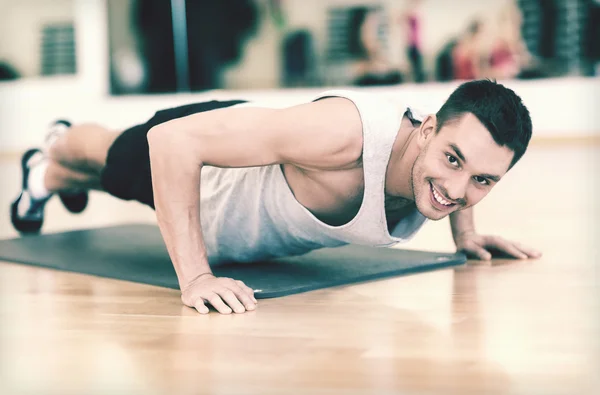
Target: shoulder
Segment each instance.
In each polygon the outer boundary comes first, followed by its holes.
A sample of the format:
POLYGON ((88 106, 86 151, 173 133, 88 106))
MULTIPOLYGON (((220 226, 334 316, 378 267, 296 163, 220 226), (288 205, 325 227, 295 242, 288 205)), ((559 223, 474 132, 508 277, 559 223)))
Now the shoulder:
POLYGON ((280 115, 288 120, 293 119, 295 128, 302 138, 287 140, 286 146, 292 149, 306 148, 306 153, 311 152, 317 155, 326 155, 329 169, 353 167, 357 165, 362 158, 366 135, 391 130, 395 133, 404 112, 400 103, 391 99, 389 95, 376 94, 362 91, 342 90, 330 90, 317 95, 309 102, 283 111, 280 115))
POLYGON ((359 119, 363 128, 369 123, 387 120, 396 120, 398 116, 399 111, 404 111, 401 104, 397 101, 392 99, 389 94, 349 90, 332 90, 323 92, 314 99, 315 103, 326 99, 329 100, 336 99, 337 106, 343 109, 347 114, 351 114, 359 119))
POLYGON ((335 169, 344 168, 360 159, 362 155, 363 137, 363 122, 357 106, 350 100, 344 97, 325 95, 304 103, 276 111, 264 126, 278 129, 277 149, 284 159, 300 167, 327 169, 335 169))

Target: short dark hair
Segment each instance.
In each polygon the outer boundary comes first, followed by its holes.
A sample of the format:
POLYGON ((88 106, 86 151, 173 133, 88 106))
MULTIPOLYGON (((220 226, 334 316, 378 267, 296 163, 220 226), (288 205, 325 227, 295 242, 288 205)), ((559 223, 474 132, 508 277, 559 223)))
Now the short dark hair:
POLYGON ((446 124, 460 118, 468 113, 472 114, 484 125, 498 145, 510 148, 515 153, 509 169, 513 167, 523 155, 526 150, 532 135, 532 123, 529 112, 518 95, 512 90, 494 81, 487 80, 475 80, 463 83, 452 93, 436 114, 437 122, 437 128, 436 133, 446 124))

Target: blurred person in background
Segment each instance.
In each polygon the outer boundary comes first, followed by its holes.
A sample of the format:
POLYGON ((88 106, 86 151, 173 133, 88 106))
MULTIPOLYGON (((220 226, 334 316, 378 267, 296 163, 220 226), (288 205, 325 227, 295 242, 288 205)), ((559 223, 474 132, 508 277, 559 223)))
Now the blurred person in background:
POLYGON ((538 66, 526 46, 521 34, 522 16, 514 1, 509 1, 498 9, 494 10, 472 22, 465 33, 458 39, 452 50, 453 75, 456 80, 467 80, 488 78, 493 79, 511 79, 518 78, 525 74, 533 75, 538 66))
POLYGON ((522 16, 520 11, 514 1, 510 1, 500 8, 497 14, 493 20, 493 27, 491 30, 491 51, 487 57, 486 67, 482 72, 481 77, 501 79, 510 79, 519 77, 524 70, 534 67, 534 60, 527 48, 521 34, 522 20, 522 16))
POLYGON ((509 6, 504 6, 497 15, 495 30, 491 42, 491 50, 489 56, 488 68, 483 70, 484 74, 491 78, 504 79, 516 77, 520 73, 522 61, 521 57, 527 53, 520 35, 521 20, 517 10, 509 6))
POLYGON ((467 30, 459 37, 451 51, 452 65, 452 73, 455 80, 469 80, 476 79, 481 73, 481 63, 483 24, 482 20, 474 20, 469 26, 467 30))
MULTIPOLYGON (((195 91, 222 87, 221 75, 224 67, 239 61, 245 39, 256 31, 258 20, 258 11, 253 0, 195 0, 186 2, 189 75, 190 90, 195 91)), ((147 91, 154 93, 177 91, 175 53, 173 35, 173 23, 171 13, 171 2, 163 0, 137 0, 133 5, 133 24, 138 34, 142 55, 147 65, 147 91)))
POLYGON ((407 7, 399 17, 399 21, 406 32, 407 48, 407 55, 411 65, 412 77, 415 82, 424 82, 426 78, 423 66, 421 45, 422 25, 422 15, 421 8, 422 0, 410 0, 407 7))
POLYGON ((367 7, 357 7, 351 11, 348 33, 348 40, 349 52, 356 60, 353 68, 354 84, 359 86, 380 85, 387 85, 396 84, 402 82, 402 76, 398 69, 391 65, 387 54, 380 40, 379 33, 383 16, 381 11, 376 9, 371 9, 367 7))

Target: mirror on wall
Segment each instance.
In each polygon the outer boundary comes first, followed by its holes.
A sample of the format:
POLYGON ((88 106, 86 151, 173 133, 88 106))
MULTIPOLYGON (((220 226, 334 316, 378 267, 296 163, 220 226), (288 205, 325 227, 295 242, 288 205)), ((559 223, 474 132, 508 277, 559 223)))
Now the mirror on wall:
POLYGON ((75 0, 0 0, 0 81, 12 80, 35 77, 45 77, 76 74, 77 70, 75 34, 75 0))
POLYGON ((435 0, 107 0, 111 92, 116 95, 199 91, 213 89, 269 89, 287 87, 351 86, 378 86, 486 78, 505 79, 533 79, 596 75, 599 56, 598 29, 600 3, 594 0, 459 0, 450 2, 435 0))

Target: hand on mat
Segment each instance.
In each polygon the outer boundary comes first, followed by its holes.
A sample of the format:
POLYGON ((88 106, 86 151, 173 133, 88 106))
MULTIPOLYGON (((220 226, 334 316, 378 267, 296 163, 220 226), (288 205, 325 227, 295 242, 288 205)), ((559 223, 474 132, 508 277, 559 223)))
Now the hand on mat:
POLYGON ((208 314, 209 310, 205 303, 210 303, 220 314, 243 313, 251 310, 255 310, 257 302, 254 296, 254 291, 242 282, 228 278, 216 277, 210 273, 206 273, 197 278, 182 290, 182 301, 186 306, 194 308, 201 314, 208 314))
POLYGON ((459 236, 455 239, 457 250, 466 253, 468 257, 475 257, 482 260, 490 260, 493 254, 507 255, 513 258, 522 259, 537 258, 541 257, 541 253, 531 248, 516 242, 509 241, 499 236, 492 236, 480 235, 476 233, 466 233, 459 236))

